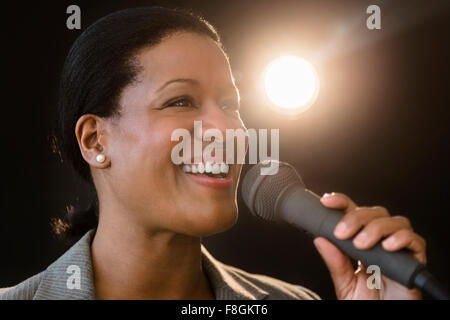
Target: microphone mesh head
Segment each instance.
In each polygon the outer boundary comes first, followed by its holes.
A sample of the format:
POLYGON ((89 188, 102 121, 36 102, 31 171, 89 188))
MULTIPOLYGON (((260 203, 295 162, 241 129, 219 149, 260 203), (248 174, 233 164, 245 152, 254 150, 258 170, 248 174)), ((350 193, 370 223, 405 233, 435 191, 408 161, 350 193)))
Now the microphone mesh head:
POLYGON ((255 165, 248 171, 243 180, 242 187, 242 192, 243 200, 249 208, 252 214, 261 218, 272 221, 275 220, 275 207, 277 200, 282 192, 290 186, 294 184, 299 184, 304 187, 302 179, 294 167, 287 163, 274 160, 260 162, 255 165), (261 175, 261 168, 269 168, 271 165, 276 166, 278 163, 278 172, 273 175, 261 175))

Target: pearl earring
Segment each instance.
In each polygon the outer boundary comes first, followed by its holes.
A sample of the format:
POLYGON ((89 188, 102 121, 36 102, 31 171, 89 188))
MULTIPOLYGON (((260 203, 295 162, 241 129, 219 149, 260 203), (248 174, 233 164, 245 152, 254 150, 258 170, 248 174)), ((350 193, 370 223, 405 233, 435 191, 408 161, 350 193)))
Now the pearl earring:
POLYGON ((98 156, 97 154, 96 160, 97 162, 102 163, 104 162, 106 158, 105 155, 101 154, 99 154, 98 156))

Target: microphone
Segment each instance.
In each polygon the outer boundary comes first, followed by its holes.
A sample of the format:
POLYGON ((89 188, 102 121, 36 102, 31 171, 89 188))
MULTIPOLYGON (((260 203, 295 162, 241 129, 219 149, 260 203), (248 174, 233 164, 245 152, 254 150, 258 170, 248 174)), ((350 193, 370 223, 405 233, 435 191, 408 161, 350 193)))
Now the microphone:
POLYGON ((383 249, 380 243, 369 249, 365 250, 357 249, 353 244, 351 239, 342 240, 335 237, 333 232, 337 224, 344 214, 342 210, 328 208, 321 204, 319 196, 306 189, 300 176, 291 164, 272 160, 261 162, 251 168, 243 179, 242 188, 242 195, 245 203, 253 215, 268 221, 284 221, 316 237, 322 237, 326 238, 352 259, 361 261, 365 266, 376 265, 380 268, 381 273, 391 279, 411 289, 414 287, 426 292, 436 299, 448 300, 449 296, 445 289, 426 269, 425 265, 413 257, 410 253, 405 250, 390 252, 383 249), (261 168, 266 170, 267 175, 261 175, 261 168))

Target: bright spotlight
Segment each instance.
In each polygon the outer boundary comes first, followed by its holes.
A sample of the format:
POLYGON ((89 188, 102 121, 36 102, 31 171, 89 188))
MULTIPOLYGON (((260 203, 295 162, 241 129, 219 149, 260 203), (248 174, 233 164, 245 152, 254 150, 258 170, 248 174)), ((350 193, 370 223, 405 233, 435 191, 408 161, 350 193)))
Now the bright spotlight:
POLYGON ((279 107, 278 110, 291 114, 299 113, 305 110, 314 102, 317 97, 319 88, 319 80, 316 72, 312 64, 301 58, 294 56, 283 56, 270 63, 266 69, 264 74, 265 90, 268 97, 271 101, 279 107))

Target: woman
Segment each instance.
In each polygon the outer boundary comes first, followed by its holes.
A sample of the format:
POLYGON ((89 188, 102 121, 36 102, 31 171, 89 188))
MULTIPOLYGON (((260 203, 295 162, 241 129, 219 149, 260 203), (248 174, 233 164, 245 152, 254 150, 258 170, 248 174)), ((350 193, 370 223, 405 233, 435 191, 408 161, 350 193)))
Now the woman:
MULTIPOLYGON (((318 295, 305 288, 265 276, 252 274, 221 263, 214 259, 201 244, 201 238, 227 230, 237 221, 236 192, 242 165, 231 165, 219 174, 193 174, 197 168, 176 166, 170 158, 175 143, 171 141, 171 132, 181 127, 193 133, 194 120, 202 120, 203 129, 214 128, 219 130, 245 128, 239 116, 239 95, 231 74, 228 60, 216 31, 203 19, 182 11, 160 8, 138 8, 110 14, 89 27, 75 42, 66 60, 61 78, 59 143, 63 156, 85 180, 95 187, 97 198, 87 212, 71 212, 65 233, 83 237, 61 257, 44 271, 14 287, 3 289, 0 298, 7 299, 319 299, 318 295)), ((344 209, 347 213, 336 229, 336 236, 342 239, 352 237, 359 231, 354 244, 363 250, 369 248, 382 239, 386 250, 410 249, 420 261, 425 262, 425 244, 423 239, 413 232, 407 218, 393 217, 382 207, 358 207, 348 196, 333 193, 322 198, 324 206, 344 209)), ((330 270, 339 299, 419 299, 421 293, 406 288, 388 279, 383 279, 384 290, 371 290, 366 287, 366 272, 355 273, 348 258, 325 239, 317 238, 315 244, 330 270)))

